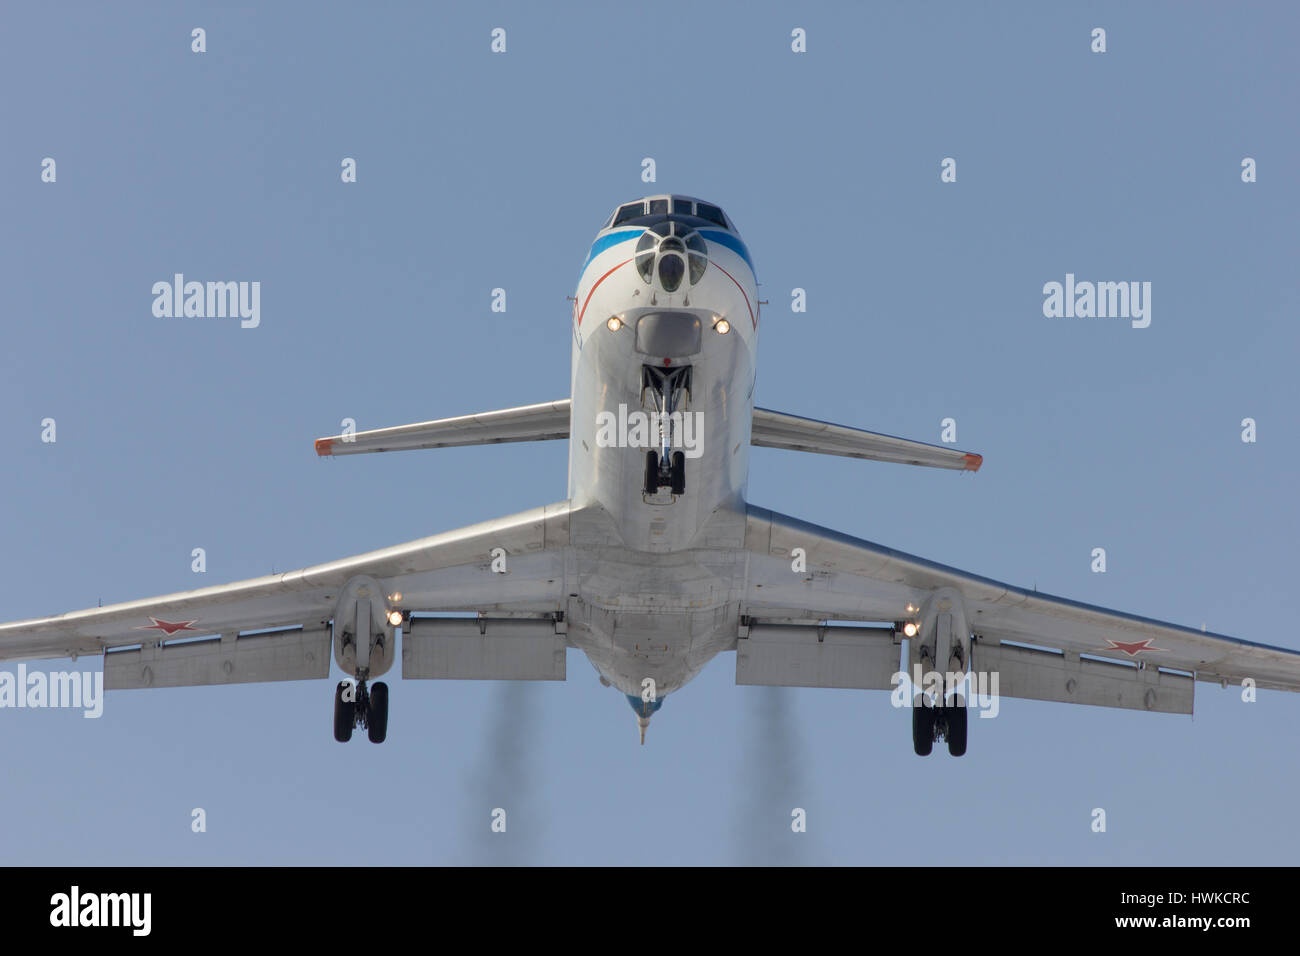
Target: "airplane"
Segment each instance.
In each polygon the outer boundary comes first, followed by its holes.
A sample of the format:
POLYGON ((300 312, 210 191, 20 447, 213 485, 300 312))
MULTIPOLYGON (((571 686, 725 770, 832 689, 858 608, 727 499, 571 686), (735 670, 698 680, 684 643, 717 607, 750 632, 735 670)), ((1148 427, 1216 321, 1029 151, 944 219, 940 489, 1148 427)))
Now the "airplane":
POLYGON ((581 649, 606 685, 624 695, 636 714, 642 745, 652 715, 721 652, 734 652, 736 684, 891 690, 911 709, 914 752, 924 757, 941 738, 955 757, 967 752, 969 687, 977 674, 994 675, 999 696, 1190 715, 1196 682, 1245 683, 1263 689, 1300 690, 1300 652, 1084 604, 972 574, 749 503, 746 494, 751 445, 975 473, 983 461, 975 454, 753 406, 760 309, 753 259, 737 228, 718 204, 666 193, 619 204, 598 232, 583 263, 571 313, 571 393, 567 399, 317 439, 314 450, 325 457, 566 438, 570 447, 566 500, 372 552, 260 578, 0 625, 0 661, 101 655, 108 690, 329 678, 331 657, 347 677, 334 688, 334 736, 344 743, 361 727, 376 744, 387 737, 389 690, 382 678, 399 660, 403 679, 565 680, 567 648, 581 649))

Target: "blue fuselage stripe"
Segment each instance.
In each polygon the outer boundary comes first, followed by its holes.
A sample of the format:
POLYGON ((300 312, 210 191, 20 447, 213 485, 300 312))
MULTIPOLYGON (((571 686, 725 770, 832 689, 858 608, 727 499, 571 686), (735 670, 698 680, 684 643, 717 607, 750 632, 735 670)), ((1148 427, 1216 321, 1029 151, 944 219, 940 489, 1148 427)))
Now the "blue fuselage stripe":
POLYGON ((731 250, 741 257, 750 268, 751 272, 755 272, 754 265, 746 246, 739 238, 725 231, 706 229, 700 229, 699 234, 707 240, 714 242, 731 250))
MULTIPOLYGON (((595 240, 580 271, 580 276, 585 273, 592 261, 600 254, 617 245, 639 238, 645 232, 641 227, 612 232, 595 240)), ((747 247, 739 238, 725 231, 710 229, 700 229, 699 234, 707 240, 726 247, 741 257, 753 272, 754 266, 747 247)))
POLYGON ((580 275, 584 273, 594 258, 608 249, 623 242, 638 238, 645 230, 637 228, 614 232, 601 237, 594 242, 588 255, 580 271, 580 275))

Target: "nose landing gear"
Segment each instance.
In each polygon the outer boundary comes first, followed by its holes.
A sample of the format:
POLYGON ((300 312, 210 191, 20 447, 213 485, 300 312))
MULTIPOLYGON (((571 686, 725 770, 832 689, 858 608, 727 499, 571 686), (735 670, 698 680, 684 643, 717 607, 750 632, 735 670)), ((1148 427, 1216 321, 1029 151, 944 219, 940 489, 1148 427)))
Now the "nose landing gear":
POLYGON ((643 491, 649 495, 657 494, 661 487, 668 486, 674 496, 685 493, 685 453, 674 448, 680 441, 682 408, 690 394, 691 378, 691 366, 687 365, 667 369, 645 364, 642 368, 642 386, 643 404, 648 391, 651 395, 658 422, 659 450, 647 450, 643 491))

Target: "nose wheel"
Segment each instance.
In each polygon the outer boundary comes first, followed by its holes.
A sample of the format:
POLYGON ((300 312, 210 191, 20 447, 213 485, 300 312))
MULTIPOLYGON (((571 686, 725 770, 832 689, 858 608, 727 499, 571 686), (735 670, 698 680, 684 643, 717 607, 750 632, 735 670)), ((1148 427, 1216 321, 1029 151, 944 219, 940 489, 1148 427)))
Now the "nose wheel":
POLYGON ((344 680, 337 685, 334 697, 334 737, 339 742, 349 742, 356 727, 366 727, 369 740, 373 743, 382 743, 387 737, 389 691, 387 683, 377 681, 372 688, 368 688, 366 680, 360 679, 355 683, 344 680))
POLYGON ((669 476, 670 492, 675 495, 682 495, 685 490, 685 457, 683 451, 675 451, 672 455, 669 476))
POLYGON ((673 495, 680 495, 685 493, 685 454, 681 451, 674 451, 666 462, 661 461, 658 451, 649 450, 646 457, 644 492, 651 495, 656 494, 661 487, 668 486, 673 495))

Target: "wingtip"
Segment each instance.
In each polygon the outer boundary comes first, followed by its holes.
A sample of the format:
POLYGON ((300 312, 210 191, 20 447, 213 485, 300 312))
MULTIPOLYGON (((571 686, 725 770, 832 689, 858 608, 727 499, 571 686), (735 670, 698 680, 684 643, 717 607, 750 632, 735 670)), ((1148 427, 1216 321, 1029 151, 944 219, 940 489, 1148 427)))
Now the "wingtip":
POLYGON ((316 440, 314 444, 316 454, 323 457, 332 455, 332 447, 334 442, 332 438, 322 438, 316 440))
POLYGON ((965 470, 974 472, 979 470, 983 461, 982 455, 971 453, 966 453, 964 457, 965 459, 965 470))

